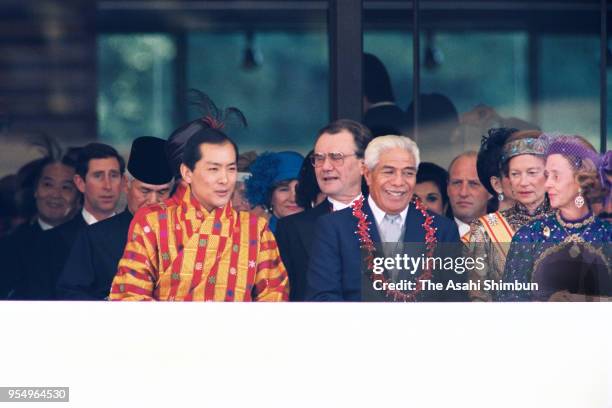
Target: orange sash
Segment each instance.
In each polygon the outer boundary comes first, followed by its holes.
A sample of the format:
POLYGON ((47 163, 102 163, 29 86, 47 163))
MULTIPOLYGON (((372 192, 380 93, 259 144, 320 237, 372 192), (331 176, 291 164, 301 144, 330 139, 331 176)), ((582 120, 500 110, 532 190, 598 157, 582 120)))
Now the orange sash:
POLYGON ((509 245, 515 232, 511 226, 500 212, 498 210, 497 212, 488 214, 479 218, 479 219, 492 241, 497 247, 505 260, 509 249, 509 245))

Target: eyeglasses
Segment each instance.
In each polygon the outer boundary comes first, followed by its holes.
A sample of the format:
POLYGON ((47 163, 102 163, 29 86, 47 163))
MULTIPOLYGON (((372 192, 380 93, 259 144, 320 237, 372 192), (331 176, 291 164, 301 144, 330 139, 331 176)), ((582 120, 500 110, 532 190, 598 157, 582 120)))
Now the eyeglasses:
POLYGON ((311 162, 314 167, 321 167, 325 162, 326 157, 330 157, 329 158, 333 166, 342 166, 346 157, 355 156, 357 154, 346 154, 339 152, 332 152, 330 153, 321 153, 313 154, 310 158, 311 162))

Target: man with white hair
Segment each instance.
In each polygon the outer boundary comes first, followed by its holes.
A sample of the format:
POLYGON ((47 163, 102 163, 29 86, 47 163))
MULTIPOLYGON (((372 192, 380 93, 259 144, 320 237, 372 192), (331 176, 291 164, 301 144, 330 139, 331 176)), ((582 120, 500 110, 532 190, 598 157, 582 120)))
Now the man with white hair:
POLYGON ((365 151, 364 175, 369 188, 369 196, 360 198, 349 208, 320 217, 316 225, 311 257, 308 272, 307 300, 318 301, 410 301, 461 299, 457 292, 421 290, 418 281, 428 279, 434 282, 447 282, 451 277, 461 281, 460 275, 421 267, 408 275, 408 279, 402 279, 406 274, 396 266, 383 270, 373 267, 383 256, 387 259, 406 254, 416 257, 438 254, 437 243, 459 243, 458 229, 453 222, 424 209, 413 197, 419 160, 418 146, 408 137, 390 135, 376 138, 370 142, 365 151), (408 280, 414 281, 412 288, 397 289, 397 285, 388 284, 408 280))

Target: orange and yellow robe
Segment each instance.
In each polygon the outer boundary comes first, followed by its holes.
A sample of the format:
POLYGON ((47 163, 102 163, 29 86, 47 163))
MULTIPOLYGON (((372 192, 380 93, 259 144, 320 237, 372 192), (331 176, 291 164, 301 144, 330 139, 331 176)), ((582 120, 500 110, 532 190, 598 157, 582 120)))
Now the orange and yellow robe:
POLYGON ((222 301, 288 301, 289 287, 287 273, 280 257, 276 242, 264 219, 246 212, 236 212, 229 203, 223 207, 207 212, 192 195, 188 186, 180 190, 162 205, 150 206, 139 210, 131 223, 126 247, 111 288, 110 300, 222 301))

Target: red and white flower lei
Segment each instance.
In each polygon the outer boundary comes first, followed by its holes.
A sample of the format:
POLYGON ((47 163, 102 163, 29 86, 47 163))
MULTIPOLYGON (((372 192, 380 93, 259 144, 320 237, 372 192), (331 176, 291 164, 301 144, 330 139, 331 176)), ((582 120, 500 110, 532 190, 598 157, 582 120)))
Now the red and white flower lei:
MULTIPOLYGON (((366 250, 367 254, 365 259, 370 275, 371 281, 381 281, 382 284, 388 281, 383 274, 373 274, 373 266, 374 254, 376 249, 369 232, 371 223, 367 220, 367 216, 362 209, 365 200, 363 196, 353 203, 352 209, 352 213, 358 220, 357 230, 356 233, 359 237, 361 248, 366 250)), ((435 235, 436 229, 432 226, 433 222, 433 217, 427 213, 425 208, 419 199, 415 197, 413 202, 417 210, 421 212, 425 219, 422 225, 425 231, 425 238, 427 257, 431 257, 433 255, 437 242, 435 235)), ((386 297, 392 297, 394 301, 414 301, 416 297, 422 289, 422 284, 417 284, 415 290, 409 293, 405 293, 398 290, 386 290, 386 297)), ((426 267, 416 281, 429 280, 432 278, 432 271, 430 267, 426 267)))

